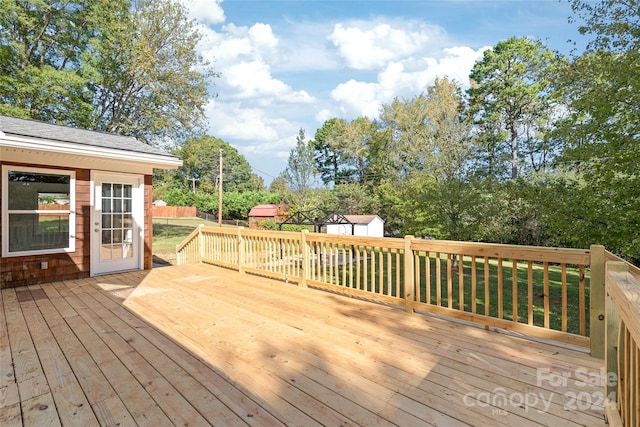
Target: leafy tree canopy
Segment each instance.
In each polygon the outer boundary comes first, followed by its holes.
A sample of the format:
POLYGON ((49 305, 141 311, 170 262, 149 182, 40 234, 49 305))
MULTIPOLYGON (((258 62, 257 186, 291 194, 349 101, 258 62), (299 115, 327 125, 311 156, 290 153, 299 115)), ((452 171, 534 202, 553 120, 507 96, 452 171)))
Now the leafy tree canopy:
POLYGON ((183 160, 183 166, 178 169, 177 175, 182 184, 183 188, 188 189, 196 188, 205 193, 217 193, 220 176, 220 153, 223 159, 222 182, 224 191, 256 191, 263 188, 262 183, 251 172, 251 167, 244 157, 233 147, 225 141, 211 136, 206 135, 200 138, 188 139, 181 147, 173 152, 183 160))
POLYGON ((208 100, 207 79, 216 75, 195 52, 200 36, 194 23, 188 19, 184 6, 178 0, 104 0, 68 1, 40 0, 36 1, 0 0, 0 80, 0 113, 136 137, 147 143, 160 144, 169 139, 179 142, 197 133, 204 120, 204 106, 208 100))

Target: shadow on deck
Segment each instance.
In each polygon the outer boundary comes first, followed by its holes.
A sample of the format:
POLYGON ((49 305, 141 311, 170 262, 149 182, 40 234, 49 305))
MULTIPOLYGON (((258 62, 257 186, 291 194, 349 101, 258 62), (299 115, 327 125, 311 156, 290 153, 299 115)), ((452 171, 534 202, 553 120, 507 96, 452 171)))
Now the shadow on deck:
POLYGON ((426 315, 409 315, 400 309, 204 265, 169 267, 2 291, 0 304, 0 425, 149 425, 218 426, 323 425, 394 425, 407 426, 506 425, 603 426, 603 362, 574 349, 534 341, 426 315))

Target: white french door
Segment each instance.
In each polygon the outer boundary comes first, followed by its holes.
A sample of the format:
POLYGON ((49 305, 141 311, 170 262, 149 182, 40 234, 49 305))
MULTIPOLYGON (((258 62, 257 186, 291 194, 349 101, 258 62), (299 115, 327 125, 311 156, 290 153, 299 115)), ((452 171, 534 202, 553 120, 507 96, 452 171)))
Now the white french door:
POLYGON ((142 176, 96 172, 92 173, 92 196, 93 204, 91 230, 91 275, 102 274, 143 268, 141 262, 143 256, 142 249, 144 223, 143 219, 144 205, 144 188, 142 176))

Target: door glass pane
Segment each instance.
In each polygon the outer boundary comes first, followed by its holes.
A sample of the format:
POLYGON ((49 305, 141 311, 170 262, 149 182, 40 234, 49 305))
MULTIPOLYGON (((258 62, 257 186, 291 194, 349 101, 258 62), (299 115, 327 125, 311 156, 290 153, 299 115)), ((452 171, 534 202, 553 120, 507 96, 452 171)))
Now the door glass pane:
POLYGON ((120 259, 133 258, 134 250, 133 246, 134 240, 134 222, 132 213, 133 209, 133 186, 127 184, 103 183, 102 208, 102 233, 101 260, 115 260, 120 259))
POLYGON ((122 215, 120 214, 114 214, 113 217, 113 228, 115 229, 122 228, 122 215))

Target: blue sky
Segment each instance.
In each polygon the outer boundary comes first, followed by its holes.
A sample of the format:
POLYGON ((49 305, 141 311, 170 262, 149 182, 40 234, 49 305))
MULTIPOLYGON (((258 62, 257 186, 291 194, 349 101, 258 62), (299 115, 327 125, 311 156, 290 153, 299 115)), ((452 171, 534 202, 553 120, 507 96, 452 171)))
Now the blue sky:
POLYGON ((246 158, 256 173, 263 177, 267 185, 285 169, 289 153, 296 143, 299 128, 305 129, 307 139, 312 139, 325 120, 334 117, 350 120, 362 116, 376 118, 380 107, 396 98, 410 98, 425 90, 435 78, 447 76, 467 88, 469 72, 484 50, 511 36, 528 36, 542 40, 548 47, 569 55, 573 47, 569 40, 578 41, 578 52, 585 42, 568 18, 573 15, 567 0, 532 0, 490 1, 486 0, 342 1, 307 1, 183 0, 204 35, 198 50, 222 76, 214 80, 212 91, 218 94, 207 105, 208 133, 231 144, 246 158))

